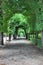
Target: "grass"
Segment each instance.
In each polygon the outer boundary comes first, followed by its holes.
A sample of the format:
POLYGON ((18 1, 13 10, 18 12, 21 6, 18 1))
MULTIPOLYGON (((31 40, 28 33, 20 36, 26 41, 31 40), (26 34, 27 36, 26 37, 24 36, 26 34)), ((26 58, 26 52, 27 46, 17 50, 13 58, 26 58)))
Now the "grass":
MULTIPOLYGON (((42 48, 42 44, 41 39, 37 39, 37 46, 38 48, 42 48)), ((30 39, 32 42, 32 44, 35 44, 36 40, 36 39, 31 37, 30 39)))

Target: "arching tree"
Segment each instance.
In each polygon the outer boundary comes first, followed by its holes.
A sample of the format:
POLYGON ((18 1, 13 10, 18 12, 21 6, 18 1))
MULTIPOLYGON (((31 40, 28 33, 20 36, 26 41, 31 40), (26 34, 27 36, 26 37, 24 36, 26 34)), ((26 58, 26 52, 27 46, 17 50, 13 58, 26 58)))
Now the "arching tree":
MULTIPOLYGON (((42 3, 43 1, 42 0, 25 0, 25 1, 24 0, 0 0, 0 1, 2 1, 2 7, 1 7, 2 10, 1 12, 3 11, 3 14, 2 15, 3 17, 0 17, 0 31, 6 32, 7 34, 9 28, 8 28, 9 26, 8 26, 9 24, 8 23, 9 23, 9 19, 11 19, 15 13, 20 13, 24 15, 28 22, 26 22, 24 23, 24 22, 20 22, 19 18, 16 20, 13 19, 12 21, 13 21, 12 23, 14 23, 11 25, 10 23, 10 25, 12 27, 13 31, 12 30, 10 30, 10 33, 13 33, 14 29, 15 29, 15 26, 12 26, 12 25, 16 24, 17 27, 19 25, 21 24, 26 26, 27 24, 28 23, 28 25, 27 28, 29 28, 27 29, 30 34, 30 32, 34 32, 35 31, 36 32, 36 31, 40 31, 41 30, 42 31, 43 30, 43 24, 42 21, 43 21, 43 13, 42 12, 43 11, 43 4, 42 3), (15 23, 14 21, 16 21, 15 23), (19 22, 21 23, 19 24, 19 22), (3 30, 2 30, 3 27, 3 30), (2 19, 2 18, 4 18, 2 19), (2 25, 2 24, 4 24, 2 25), (38 25, 40 25, 38 26, 38 25), (25 24, 26 23, 26 24, 25 24), (29 29, 29 30, 28 30, 29 29)), ((18 18, 15 16, 16 18, 18 18)), ((23 21, 25 21, 25 19, 23 21)), ((1 2, 0 2, 1 3, 1 2)), ((19 16, 20 17, 20 16, 19 16)), ((11 20, 10 20, 11 21, 11 20)), ((21 20, 22 21, 22 20, 21 20)))
POLYGON ((10 30, 12 30, 14 34, 14 31, 15 27, 22 25, 26 27, 28 26, 27 21, 24 15, 20 14, 16 14, 12 17, 11 18, 9 21, 9 27, 8 28, 10 29, 7 29, 11 32, 10 30))
POLYGON ((33 3, 32 0, 28 0, 30 1, 27 0, 23 1, 25 0, 19 1, 21 0, 14 0, 16 1, 12 0, 4 0, 3 3, 4 7, 3 5, 3 20, 5 24, 4 25, 5 27, 3 28, 6 30, 8 24, 5 23, 8 23, 9 17, 10 19, 13 15, 14 14, 16 13, 14 12, 18 13, 16 12, 20 13, 24 13, 23 14, 28 15, 29 14, 29 10, 31 10, 32 13, 34 13, 33 10, 34 12, 36 7, 37 1, 35 1, 33 0, 33 3), (25 13, 26 10, 26 14, 25 13), (7 26, 5 26, 5 25, 6 25, 7 26))

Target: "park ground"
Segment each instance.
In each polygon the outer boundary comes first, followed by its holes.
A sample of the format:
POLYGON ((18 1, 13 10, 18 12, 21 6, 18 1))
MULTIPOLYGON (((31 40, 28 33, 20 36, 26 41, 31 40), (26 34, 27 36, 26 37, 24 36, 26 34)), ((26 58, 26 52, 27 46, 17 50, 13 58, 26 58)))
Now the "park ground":
POLYGON ((34 44, 33 46, 30 41, 26 40, 13 40, 9 42, 7 40, 7 43, 2 47, 0 47, 0 65, 43 65, 43 49, 41 49, 37 48, 34 44))

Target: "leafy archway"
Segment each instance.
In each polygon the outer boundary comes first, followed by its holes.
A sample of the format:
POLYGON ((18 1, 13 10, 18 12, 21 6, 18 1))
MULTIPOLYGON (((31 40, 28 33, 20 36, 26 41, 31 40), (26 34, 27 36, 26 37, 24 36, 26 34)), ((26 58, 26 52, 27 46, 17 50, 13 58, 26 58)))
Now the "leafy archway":
POLYGON ((26 30, 28 26, 27 20, 24 15, 21 14, 16 14, 10 19, 8 24, 10 25, 8 26, 8 31, 10 31, 10 33, 12 33, 13 34, 18 27, 22 27, 22 28, 25 27, 26 30), (15 29, 15 30, 14 29, 15 29), (13 33, 12 33, 13 32, 13 33))
POLYGON ((24 0, 26 1, 22 0, 5 0, 1 3, 3 3, 2 7, 3 11, 3 22, 5 22, 4 26, 4 30, 5 32, 8 26, 8 21, 13 15, 13 14, 17 13, 21 13, 25 15, 25 16, 29 18, 28 14, 29 15, 30 12, 32 15, 35 15, 35 13, 38 3, 37 5, 38 1, 36 0, 37 1, 33 0, 34 1, 30 0, 24 0), (4 6, 3 7, 3 5, 4 5, 4 6), (6 27, 6 25, 7 25, 7 26, 6 27))
MULTIPOLYGON (((15 13, 21 13, 24 14, 26 16, 26 19, 28 17, 28 20, 30 17, 29 14, 32 16, 33 15, 33 18, 35 15, 34 22, 32 20, 30 24, 33 22, 34 23, 35 21, 37 21, 35 25, 37 25, 37 23, 39 20, 37 20, 38 17, 38 15, 37 16, 38 12, 40 12, 42 7, 41 2, 42 3, 42 0, 41 1, 40 0, 26 0, 24 1, 24 0, 21 1, 21 0, 5 0, 3 1, 3 0, 1 0, 2 6, 1 6, 1 9, 3 13, 2 14, 3 15, 3 20, 2 21, 3 21, 3 27, 4 29, 3 30, 2 29, 0 30, 1 31, 1 30, 5 32, 7 32, 8 23, 9 21, 8 20, 13 16, 13 14, 15 14, 15 13), (5 5, 3 6, 3 5, 5 5), (31 15, 32 14, 32 15, 31 15), (36 19, 35 18, 36 18, 36 19)), ((33 23, 32 25, 34 25, 33 23)), ((2 28, 1 26, 0 28, 2 28)), ((2 19, 2 17, 1 18, 2 19)), ((33 27, 34 28, 34 26, 33 27)), ((32 19, 33 20, 33 19, 32 19)))
POLYGON ((10 18, 8 25, 9 25, 8 28, 11 28, 7 30, 11 32, 9 33, 13 32, 14 34, 14 29, 19 26, 24 26, 26 30, 26 33, 34 32, 35 28, 35 14, 34 16, 30 14, 32 13, 30 13, 28 17, 27 17, 20 13, 17 13, 13 15, 14 16, 10 18), (10 29, 11 29, 11 30, 10 31, 10 29), (12 32, 12 30, 13 30, 13 31, 12 32))
POLYGON ((18 28, 18 36, 21 37, 25 37, 26 35, 25 30, 22 28, 18 28))
MULTIPOLYGON (((2 5, 1 6, 1 20, 0 18, 1 22, 0 27, 0 32, 8 32, 8 26, 9 20, 12 16, 13 18, 13 14, 18 13, 20 13, 24 15, 25 16, 26 16, 28 22, 29 22, 28 26, 29 26, 30 31, 27 32, 32 32, 36 31, 34 32, 39 31, 41 30, 42 32, 43 28, 43 25, 42 20, 43 22, 43 17, 42 13, 43 9, 42 0, 24 0, 26 1, 22 0, 0 0, 2 5), (39 27, 38 25, 39 23, 39 27), (2 29, 3 27, 3 31, 2 29), (3 5, 4 5, 4 6, 3 7, 3 5), (2 24, 3 24, 3 25, 2 26, 2 24)), ((17 22, 17 24, 18 24, 18 23, 17 22)), ((15 30, 15 27, 14 28, 15 30)), ((28 30, 28 29, 27 28, 27 30, 28 30)), ((11 34, 11 31, 10 32, 11 34)))

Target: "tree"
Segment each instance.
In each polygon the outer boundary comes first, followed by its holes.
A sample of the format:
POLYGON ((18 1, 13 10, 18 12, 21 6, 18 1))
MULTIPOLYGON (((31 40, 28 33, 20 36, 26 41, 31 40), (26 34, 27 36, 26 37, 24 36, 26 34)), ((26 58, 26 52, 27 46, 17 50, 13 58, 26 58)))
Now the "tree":
POLYGON ((1 37, 0 35, 1 39, 1 42, 0 42, 3 46, 3 16, 2 5, 2 0, 0 0, 0 31, 1 37))
POLYGON ((4 6, 2 6, 3 10, 3 15, 4 27, 4 31, 7 31, 8 24, 7 24, 9 19, 14 15, 12 14, 19 13, 23 13, 27 18, 27 14, 28 16, 30 12, 29 13, 30 9, 33 14, 35 12, 37 1, 35 1, 33 0, 33 3, 32 0, 28 0, 30 1, 27 0, 23 1, 25 0, 19 1, 21 0, 16 1, 18 0, 13 1, 15 0, 4 0, 3 3, 4 6), (26 11, 26 12, 25 13, 25 11, 26 11), (33 12, 33 11, 34 11, 34 12, 33 12))

